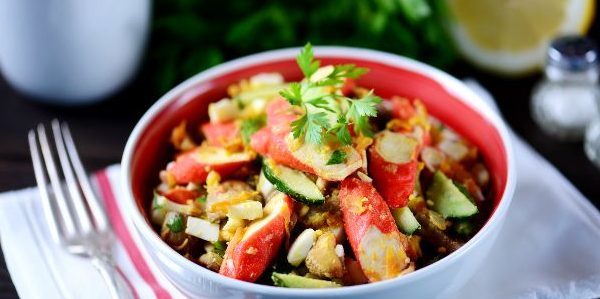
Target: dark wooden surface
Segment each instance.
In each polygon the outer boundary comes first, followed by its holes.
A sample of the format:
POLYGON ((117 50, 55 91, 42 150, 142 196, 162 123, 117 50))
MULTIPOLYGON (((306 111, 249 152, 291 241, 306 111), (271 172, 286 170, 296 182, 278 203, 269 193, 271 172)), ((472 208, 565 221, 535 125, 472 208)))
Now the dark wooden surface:
MULTIPOLYGON (((69 122, 88 170, 92 171, 120 161, 122 151, 129 133, 143 113, 156 99, 149 95, 146 79, 139 77, 123 91, 104 102, 93 106, 76 108, 59 108, 41 104, 26 98, 10 87, 0 77, 0 192, 34 185, 34 179, 27 146, 26 135, 28 130, 40 122, 48 122, 53 118, 59 118, 69 122)), ((582 143, 564 143, 558 142, 544 135, 531 120, 529 109, 529 100, 531 89, 539 77, 533 76, 527 78, 513 79, 500 78, 484 74, 467 66, 460 65, 450 72, 460 78, 471 77, 475 78, 495 96, 505 118, 513 129, 561 171, 579 190, 593 202, 596 207, 600 207, 600 171, 589 162, 583 152, 582 143)), ((4 259, 0 257, 0 299, 18 297, 5 266, 4 259)))

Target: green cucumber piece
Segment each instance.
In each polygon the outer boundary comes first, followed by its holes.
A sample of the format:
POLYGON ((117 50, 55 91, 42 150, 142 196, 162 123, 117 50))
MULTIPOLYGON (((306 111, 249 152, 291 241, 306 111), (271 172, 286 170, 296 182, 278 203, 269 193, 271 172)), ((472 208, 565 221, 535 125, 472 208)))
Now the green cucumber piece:
POLYGON ((453 226, 456 233, 462 236, 467 237, 472 235, 474 228, 474 227, 472 223, 468 221, 458 221, 453 226))
POLYGON ((472 216, 478 212, 476 205, 454 184, 452 180, 447 177, 440 171, 435 171, 432 182, 428 188, 426 193, 427 199, 433 202, 432 208, 446 218, 459 218, 472 216))
POLYGON ((277 190, 289 195, 296 200, 304 204, 319 205, 324 203, 325 198, 315 183, 310 180, 303 172, 281 165, 275 164, 271 159, 265 159, 263 163, 263 171, 265 178, 273 184, 277 190))
POLYGON ((341 287, 341 285, 335 282, 305 277, 293 274, 285 274, 274 272, 271 277, 275 285, 276 286, 292 288, 328 288, 341 287))
POLYGON ((407 207, 400 207, 402 208, 393 209, 392 214, 395 220, 397 226, 400 231, 407 235, 411 235, 417 230, 421 227, 421 226, 410 209, 407 207))

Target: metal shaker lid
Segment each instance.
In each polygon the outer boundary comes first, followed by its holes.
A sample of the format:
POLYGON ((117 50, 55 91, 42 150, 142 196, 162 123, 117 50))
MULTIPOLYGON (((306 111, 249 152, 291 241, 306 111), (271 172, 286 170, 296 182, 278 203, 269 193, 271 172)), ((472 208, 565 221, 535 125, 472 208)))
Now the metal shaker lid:
POLYGON ((596 66, 598 62, 598 49, 595 41, 586 37, 574 35, 570 35, 557 38, 553 40, 547 52, 547 63, 549 66, 553 66, 570 71, 584 71, 596 66))

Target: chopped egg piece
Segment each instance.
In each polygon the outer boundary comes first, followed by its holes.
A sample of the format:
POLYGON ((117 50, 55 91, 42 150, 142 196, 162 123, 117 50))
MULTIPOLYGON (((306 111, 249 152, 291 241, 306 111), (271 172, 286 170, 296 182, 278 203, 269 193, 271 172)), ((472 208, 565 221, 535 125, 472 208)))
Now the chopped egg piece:
POLYGON ((274 185, 265 177, 263 172, 261 171, 257 185, 257 189, 266 200, 268 200, 275 189, 274 185))
POLYGON ((213 223, 203 219, 194 217, 188 217, 186 226, 185 233, 199 238, 210 242, 214 242, 218 241, 219 237, 219 224, 213 223))
POLYGON ((237 103, 230 99, 225 98, 217 102, 209 104, 208 109, 209 118, 212 123, 222 123, 236 119, 240 113, 240 109, 237 103))
POLYGON ((287 257, 289 263, 294 266, 299 266, 306 258, 316 239, 316 234, 314 230, 309 228, 304 230, 296 239, 290 247, 287 257))
POLYGON ((365 182, 370 183, 374 180, 368 176, 368 175, 361 171, 359 171, 358 170, 357 175, 361 180, 365 182))
POLYGON ((279 73, 260 73, 252 77, 249 79, 251 88, 255 88, 263 86, 267 86, 278 85, 283 84, 285 80, 284 80, 283 76, 279 73))
POLYGON ((438 144, 438 148, 447 155, 451 157, 456 161, 460 161, 468 155, 469 149, 463 144, 459 142, 455 141, 444 140, 438 144))
POLYGON ((334 72, 335 69, 333 65, 328 65, 320 68, 310 77, 310 81, 315 82, 319 81, 324 79, 334 72))
POLYGON ((237 229, 245 227, 247 223, 246 220, 240 218, 234 217, 229 217, 226 222, 223 226, 220 234, 221 238, 225 240, 226 241, 231 241, 237 229))
POLYGON ((337 244, 335 248, 335 252, 338 257, 343 258, 345 255, 344 248, 341 244, 337 244))
POLYGON ((263 216, 263 211, 262 204, 257 201, 248 201, 229 206, 227 217, 232 217, 249 220, 252 220, 260 218, 263 216))

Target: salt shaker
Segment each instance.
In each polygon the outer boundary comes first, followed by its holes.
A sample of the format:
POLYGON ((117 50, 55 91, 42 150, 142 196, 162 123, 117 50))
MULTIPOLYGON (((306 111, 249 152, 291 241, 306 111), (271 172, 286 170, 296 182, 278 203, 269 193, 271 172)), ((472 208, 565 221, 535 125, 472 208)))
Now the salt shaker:
MULTIPOLYGON (((585 134, 584 147, 585 152, 589 159, 598 167, 600 167, 600 116, 599 118, 594 119, 588 127, 585 134)), ((600 111, 600 89, 596 89, 596 102, 598 106, 598 111, 600 111)))
POLYGON ((598 55, 595 42, 589 38, 578 36, 566 36, 555 39, 551 44, 547 52, 544 79, 534 88, 531 101, 531 110, 533 119, 544 132, 561 140, 568 141, 576 141, 581 140, 588 125, 598 117, 597 99, 599 94, 597 85, 599 74, 597 63, 598 55))

